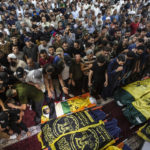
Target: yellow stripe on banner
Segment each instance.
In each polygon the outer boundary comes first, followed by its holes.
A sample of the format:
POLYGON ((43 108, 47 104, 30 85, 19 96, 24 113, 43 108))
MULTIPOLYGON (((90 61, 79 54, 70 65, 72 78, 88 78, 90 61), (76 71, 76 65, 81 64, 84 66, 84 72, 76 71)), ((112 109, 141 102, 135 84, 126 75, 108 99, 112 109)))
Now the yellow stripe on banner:
POLYGON ((53 141, 53 143, 49 145, 52 149, 52 150, 56 150, 54 145, 55 143, 56 142, 62 137, 66 135, 71 134, 78 132, 86 131, 88 128, 93 127, 100 126, 98 125, 104 124, 104 122, 100 120, 99 123, 90 125, 82 128, 76 131, 72 131, 61 135, 53 141))
POLYGON ((127 86, 121 88, 123 89, 131 94, 135 99, 135 100, 139 100, 139 98, 140 98, 146 93, 150 92, 150 78, 148 79, 146 79, 141 81, 137 81, 133 83, 127 85, 127 86))
POLYGON ((42 131, 40 131, 37 135, 38 140, 41 144, 42 149, 46 148, 46 147, 43 142, 41 136, 42 135, 42 131))
MULTIPOLYGON (((71 134, 77 133, 78 132, 82 132, 88 130, 89 128, 96 127, 103 124, 104 126, 104 122, 100 120, 99 123, 87 126, 80 129, 76 131, 72 131, 68 133, 63 134, 54 140, 52 144, 50 144, 50 146, 52 150, 56 150, 55 145, 55 144, 58 140, 64 136, 71 134)), ((115 140, 112 140, 102 148, 99 150, 103 150, 107 147, 115 143, 115 140)))
POLYGON ((146 127, 147 124, 143 125, 145 126, 140 127, 138 131, 137 132, 138 135, 145 140, 149 142, 150 142, 150 139, 145 136, 141 131, 142 129, 146 127))
POLYGON ((92 123, 93 121, 94 123, 94 120, 91 116, 87 111, 84 111, 86 115, 92 123))
POLYGON ((102 148, 99 150, 104 150, 109 146, 115 143, 115 140, 113 140, 111 141, 102 148))
POLYGON ((123 150, 121 149, 116 146, 110 146, 105 150, 123 150))
POLYGON ((148 120, 150 117, 150 92, 146 94, 143 96, 143 97, 136 101, 132 102, 133 106, 140 112, 141 112, 144 117, 148 120))

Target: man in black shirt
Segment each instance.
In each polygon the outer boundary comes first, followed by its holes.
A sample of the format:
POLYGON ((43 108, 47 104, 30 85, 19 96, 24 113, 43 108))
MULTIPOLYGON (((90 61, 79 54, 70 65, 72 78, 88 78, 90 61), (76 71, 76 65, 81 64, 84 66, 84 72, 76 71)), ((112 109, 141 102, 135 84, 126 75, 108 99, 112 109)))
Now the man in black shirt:
POLYGON ((37 62, 38 50, 38 48, 36 44, 33 44, 29 38, 25 38, 24 40, 26 45, 23 49, 23 50, 25 57, 26 61, 28 57, 29 58, 32 58, 33 60, 33 61, 37 62))
POLYGON ((102 90, 105 85, 105 88, 108 84, 107 66, 106 60, 105 56, 101 55, 100 54, 97 58, 97 61, 94 62, 92 68, 90 70, 88 84, 90 88, 91 86, 90 95, 93 97, 97 98, 98 95, 101 94, 102 90))

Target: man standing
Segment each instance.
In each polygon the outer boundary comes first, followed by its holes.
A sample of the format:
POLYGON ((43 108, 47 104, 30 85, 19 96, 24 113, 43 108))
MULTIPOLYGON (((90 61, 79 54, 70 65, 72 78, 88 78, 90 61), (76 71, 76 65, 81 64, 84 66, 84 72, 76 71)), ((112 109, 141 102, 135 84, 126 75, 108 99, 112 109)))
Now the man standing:
POLYGON ((77 92, 72 94, 76 95, 74 94, 78 95, 81 95, 82 93, 82 85, 83 73, 81 69, 81 58, 80 54, 76 54, 75 57, 76 58, 72 60, 72 64, 71 64, 69 72, 70 72, 70 78, 69 82, 73 87, 73 93, 74 91, 77 92))
POLYGON ((101 95, 103 87, 106 87, 108 84, 107 66, 106 60, 105 56, 101 55, 100 54, 97 58, 97 59, 93 64, 92 68, 91 68, 89 73, 89 77, 88 84, 90 88, 91 86, 90 94, 92 97, 97 98, 101 95))
POLYGON ((6 95, 6 96, 10 98, 11 97, 17 97, 21 104, 22 105, 18 106, 10 103, 7 105, 12 108, 22 110, 26 110, 27 105, 29 102, 29 100, 31 100, 33 105, 34 105, 34 107, 36 114, 35 121, 37 124, 40 123, 41 117, 42 111, 41 113, 43 103, 44 101, 44 95, 42 91, 37 89, 37 88, 31 85, 23 83, 20 83, 16 84, 14 88, 10 89, 7 90, 6 95))
POLYGON ((124 65, 126 61, 126 56, 124 54, 120 54, 117 58, 114 58, 113 61, 112 59, 108 65, 107 72, 108 70, 108 86, 105 88, 104 89, 102 95, 105 100, 106 97, 110 97, 114 95, 113 94, 116 88, 120 86, 120 84, 121 80, 124 75, 125 70, 124 65))
POLYGON ((135 16, 135 21, 131 23, 130 28, 131 26, 131 35, 135 34, 139 26, 139 16, 137 16, 139 15, 135 16))
POLYGON ((32 44, 31 40, 29 38, 25 38, 24 41, 26 45, 23 49, 23 50, 25 57, 26 61, 28 57, 29 58, 32 58, 33 60, 33 61, 37 62, 38 54, 38 48, 36 44, 32 44))

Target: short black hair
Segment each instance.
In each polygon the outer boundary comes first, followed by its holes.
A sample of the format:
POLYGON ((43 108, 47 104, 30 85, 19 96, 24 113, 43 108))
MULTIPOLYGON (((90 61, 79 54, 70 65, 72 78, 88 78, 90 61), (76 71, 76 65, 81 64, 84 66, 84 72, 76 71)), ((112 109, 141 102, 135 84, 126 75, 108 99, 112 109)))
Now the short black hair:
POLYGON ((106 59, 104 55, 98 55, 97 58, 97 62, 100 63, 105 63, 106 61, 106 59))
POLYGON ((47 55, 47 51, 44 49, 43 48, 40 52, 40 54, 45 54, 46 53, 47 55))
POLYGON ((50 46, 47 48, 54 48, 54 46, 50 46))
POLYGON ((135 58, 136 55, 135 54, 133 51, 128 51, 127 54, 128 58, 129 57, 135 58))
POLYGON ((124 54, 119 54, 117 58, 119 61, 125 62, 126 60, 126 58, 124 54))
POLYGON ((144 43, 144 39, 141 38, 137 40, 139 41, 137 42, 144 43))
POLYGON ((137 49, 139 50, 143 50, 144 51, 145 50, 145 46, 141 45, 142 46, 138 46, 137 49))
POLYGON ((54 66, 51 64, 48 64, 44 65, 43 69, 43 73, 46 74, 47 73, 51 73, 49 72, 53 73, 55 70, 54 66))

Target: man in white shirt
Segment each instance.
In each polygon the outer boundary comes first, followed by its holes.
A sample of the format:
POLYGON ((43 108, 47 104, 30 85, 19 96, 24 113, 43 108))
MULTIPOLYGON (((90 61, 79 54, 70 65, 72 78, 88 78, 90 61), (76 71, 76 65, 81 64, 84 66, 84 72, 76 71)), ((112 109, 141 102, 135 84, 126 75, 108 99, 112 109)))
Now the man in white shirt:
POLYGON ((48 54, 49 50, 49 46, 51 46, 50 42, 48 42, 48 41, 45 37, 41 37, 40 39, 40 43, 41 43, 38 47, 39 54, 42 49, 43 51, 43 49, 47 51, 48 54))
POLYGON ((73 16, 74 19, 77 19, 79 16, 79 14, 74 5, 73 7, 73 11, 71 12, 73 16))

